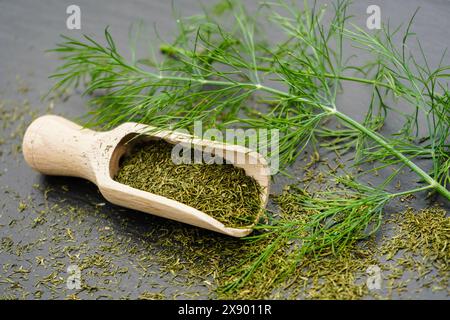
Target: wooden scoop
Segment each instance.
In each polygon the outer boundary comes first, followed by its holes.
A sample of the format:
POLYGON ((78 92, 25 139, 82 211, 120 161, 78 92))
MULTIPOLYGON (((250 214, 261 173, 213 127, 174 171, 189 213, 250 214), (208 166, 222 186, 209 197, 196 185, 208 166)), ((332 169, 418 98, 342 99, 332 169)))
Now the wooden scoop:
POLYGON ((98 132, 83 128, 76 124, 61 117, 52 115, 45 115, 32 122, 26 131, 23 142, 23 151, 26 162, 34 169, 44 174, 70 176, 85 178, 98 186, 101 193, 110 202, 118 205, 186 223, 236 237, 241 237, 247 235, 252 231, 251 226, 247 228, 231 228, 226 226, 212 217, 194 208, 171 199, 134 188, 112 180, 119 169, 119 159, 136 144, 151 140, 162 139, 172 144, 183 143, 192 143, 193 148, 202 149, 207 148, 235 165, 245 170, 246 174, 254 178, 262 187, 261 201, 263 205, 260 212, 267 203, 269 188, 269 169, 265 160, 260 154, 244 147, 195 138, 192 136, 171 131, 159 131, 151 127, 135 123, 125 123, 110 131, 104 132, 98 132))

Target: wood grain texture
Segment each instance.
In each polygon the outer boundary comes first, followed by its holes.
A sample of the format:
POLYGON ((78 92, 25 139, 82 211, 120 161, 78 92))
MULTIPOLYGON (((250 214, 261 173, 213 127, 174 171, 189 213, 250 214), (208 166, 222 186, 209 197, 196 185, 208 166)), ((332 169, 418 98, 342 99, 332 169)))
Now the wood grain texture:
POLYGON ((159 195, 136 189, 113 180, 114 175, 118 172, 120 158, 138 141, 145 139, 163 139, 171 144, 184 143, 191 143, 196 148, 209 148, 213 153, 221 155, 236 166, 244 169, 246 174, 254 178, 262 187, 261 201, 265 207, 268 199, 269 185, 270 178, 268 165, 263 156, 242 146, 232 145, 201 139, 188 135, 170 131, 156 130, 151 127, 135 123, 125 123, 110 131, 104 132, 98 132, 83 128, 72 122, 61 117, 52 115, 47 115, 38 118, 30 124, 25 134, 23 142, 23 152, 26 162, 35 170, 48 175, 56 175, 80 177, 89 180, 97 185, 103 196, 111 203, 200 227, 232 236, 239 237, 245 236, 252 232, 252 228, 230 228, 208 215, 192 207, 159 195))

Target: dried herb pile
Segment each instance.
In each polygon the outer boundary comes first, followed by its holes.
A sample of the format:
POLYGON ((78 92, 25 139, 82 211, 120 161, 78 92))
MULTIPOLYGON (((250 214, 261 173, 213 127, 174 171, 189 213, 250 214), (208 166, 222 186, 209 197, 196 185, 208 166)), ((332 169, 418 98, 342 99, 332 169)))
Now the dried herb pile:
POLYGON ((244 227, 254 224, 261 209, 261 202, 260 198, 261 188, 253 178, 246 175, 244 170, 236 167, 231 164, 209 164, 203 163, 181 164, 175 164, 171 158, 172 145, 162 140, 158 140, 136 147, 131 153, 123 159, 118 172, 114 179, 119 182, 141 190, 167 197, 195 208, 211 216, 230 227, 244 227))
POLYGON ((449 133, 448 108, 450 99, 445 64, 433 71, 418 64, 417 58, 409 54, 407 39, 413 34, 410 23, 405 26, 403 42, 396 45, 390 30, 384 28, 380 34, 351 29, 344 25, 348 18, 346 2, 336 2, 332 24, 322 25, 322 9, 296 8, 280 1, 270 15, 270 27, 280 27, 291 40, 272 44, 259 39, 256 30, 263 30, 239 5, 229 7, 232 17, 216 17, 207 12, 204 18, 179 17, 177 42, 165 47, 172 51, 163 62, 143 59, 147 66, 161 66, 149 72, 134 61, 128 62, 118 52, 110 34, 106 31, 106 47, 89 37, 82 41, 68 39, 55 50, 65 56, 64 72, 58 72, 56 88, 65 90, 89 77, 87 93, 105 93, 90 95, 96 122, 110 128, 130 120, 171 128, 173 119, 182 119, 176 126, 189 128, 199 118, 207 126, 216 126, 219 118, 229 125, 241 119, 241 111, 252 101, 269 101, 269 113, 249 112, 247 122, 253 128, 279 128, 281 132, 282 168, 294 162, 306 142, 318 140, 321 146, 349 156, 361 169, 362 173, 380 172, 385 182, 368 187, 362 180, 340 179, 336 182, 348 182, 345 195, 323 185, 331 174, 340 173, 340 165, 321 172, 313 168, 315 160, 306 166, 300 188, 290 188, 275 199, 280 208, 270 225, 257 226, 262 232, 246 242, 149 215, 132 215, 125 209, 108 205, 91 184, 62 178, 45 178, 31 190, 12 190, 7 184, 22 177, 23 160, 16 160, 24 127, 21 103, 14 104, 12 110, 1 108, 3 123, 1 127, 0 154, 7 162, 1 174, 0 257, 0 299, 51 298, 85 299, 118 298, 162 299, 193 298, 285 298, 328 299, 391 298, 429 297, 436 291, 438 299, 449 294, 449 240, 450 220, 447 209, 432 207, 416 212, 406 210, 403 201, 416 196, 424 202, 429 192, 435 191, 449 198, 449 133), (343 81, 370 85, 373 90, 363 123, 353 120, 337 97, 343 81), (371 73, 363 66, 344 63, 342 51, 328 50, 334 41, 345 42, 371 51, 373 55, 366 65, 377 72, 371 73), (82 288, 70 291, 66 286, 69 264, 79 265, 82 275, 82 288), (398 134, 382 132, 383 124, 395 113, 405 114, 405 122, 398 134), (367 268, 374 265, 381 269, 383 282, 380 291, 367 287, 367 268), (393 220, 382 220, 383 204, 401 201, 393 220), (410 176, 407 166, 421 178, 421 184, 399 185, 399 176, 410 176), (418 114, 437 121, 417 132, 418 114), (410 108, 396 108, 397 103, 387 99, 392 95, 407 103, 410 108), (429 160, 432 170, 426 173, 419 166, 419 160, 429 160), (279 89, 270 87, 273 77, 285 79, 279 89), (339 122, 335 129, 327 124, 328 118, 337 116, 339 122), (303 190, 315 183, 325 191, 303 190), (226 31, 221 21, 227 19, 234 28, 226 31), (315 230, 308 247, 301 241, 315 230), (393 169, 387 177, 381 169, 386 167, 393 169), (375 231, 380 224, 379 233, 369 236, 367 231, 375 231), (217 66, 224 64, 228 67, 225 73, 217 66), (362 71, 355 74, 346 72, 353 69, 362 71))
MULTIPOLYGON (((427 291, 431 293, 442 291, 449 293, 450 263, 450 252, 447 247, 449 242, 450 218, 446 210, 438 207, 431 207, 416 211, 410 209, 396 213, 394 218, 385 221, 381 231, 383 236, 378 239, 374 236, 364 240, 351 241, 337 252, 337 248, 326 247, 321 250, 306 253, 299 258, 303 239, 292 240, 276 238, 272 235, 258 242, 253 242, 243 250, 248 256, 237 258, 234 265, 219 277, 219 293, 222 298, 237 299, 285 298, 296 299, 359 299, 371 297, 377 299, 400 298, 406 293, 427 291), (264 251, 267 246, 273 243, 270 260, 254 269, 253 277, 245 282, 238 282, 242 271, 255 266, 252 261, 264 251), (367 283, 372 274, 367 270, 372 267, 380 268, 380 288, 369 288, 367 283), (230 284, 237 284, 235 288, 230 288, 230 284)), ((299 188, 291 187, 275 198, 280 208, 280 218, 292 217, 303 220, 306 225, 314 216, 310 209, 305 209, 299 201, 299 188)), ((306 239, 313 230, 305 230, 302 235, 306 239)))
MULTIPOLYGON (((267 298, 344 299, 408 297, 415 293, 419 296, 429 296, 436 292, 442 297, 449 289, 449 253, 448 248, 450 219, 446 210, 436 207, 429 208, 416 212, 410 209, 395 215, 380 231, 384 237, 355 243, 335 255, 328 250, 304 256, 291 275, 280 282, 272 282, 292 264, 294 243, 284 242, 263 267, 257 269, 254 277, 236 292, 219 290, 238 276, 234 267, 249 264, 271 243, 272 238, 255 242, 237 240, 148 215, 131 215, 127 210, 110 206, 94 192, 95 187, 84 181, 78 181, 83 185, 66 186, 67 181, 55 177, 44 181, 45 186, 34 185, 30 195, 18 193, 6 187, 7 179, 1 176, 4 203, 17 209, 13 216, 4 215, 0 223, 0 256, 4 262, 0 275, 0 299, 34 298, 38 299, 59 298, 76 299, 113 298, 166 299, 186 298, 267 298), (382 290, 370 291, 366 284, 367 268, 370 264, 381 267, 383 279, 382 290), (78 290, 66 289, 67 267, 70 263, 78 265, 82 273, 82 288, 78 290), (30 238, 23 238, 21 230, 30 230, 30 238)), ((290 187, 275 199, 280 209, 280 218, 294 217, 306 223, 312 216, 299 201, 304 195, 298 188, 290 187)), ((313 177, 319 185, 321 172, 316 167, 317 163, 312 162, 301 167, 310 169, 304 177, 313 177)), ((8 120, 4 123, 14 124, 10 129, 25 127, 24 115, 18 115, 18 120, 8 120)), ((6 155, 13 146, 0 145, 6 155)), ((15 166, 8 165, 13 173, 15 166)), ((12 113, 4 110, 6 116, 12 113)))
MULTIPOLYGON (((206 8, 202 14, 176 17, 177 31, 171 43, 160 43, 159 48, 163 55, 149 54, 137 59, 127 59, 107 28, 103 41, 87 36, 80 39, 65 37, 52 51, 61 55, 62 63, 52 77, 56 80, 53 89, 55 93, 75 88, 85 82, 84 90, 92 107, 88 123, 110 128, 129 120, 162 128, 191 130, 196 122, 201 121, 203 131, 214 127, 223 130, 239 127, 265 132, 270 129, 279 130, 278 161, 281 170, 287 169, 297 161, 306 147, 313 147, 317 141, 324 148, 348 157, 348 163, 355 168, 362 167, 347 184, 346 193, 323 192, 320 197, 310 194, 299 195, 315 216, 310 223, 317 227, 298 256, 328 247, 343 249, 353 241, 375 233, 382 223, 384 208, 393 201, 409 195, 438 194, 450 202, 450 149, 448 138, 450 133, 448 76, 445 71, 450 69, 444 57, 432 63, 414 31, 414 13, 409 22, 393 29, 386 25, 376 32, 369 32, 351 16, 351 1, 338 1, 331 6, 320 5, 307 1, 297 6, 283 0, 267 3, 256 11, 242 1, 220 1, 216 6, 206 8), (361 101, 361 114, 357 115, 343 103, 347 84, 356 85, 369 93, 361 101), (421 181, 404 188, 393 184, 407 169, 410 182, 421 181), (375 183, 374 177, 378 172, 392 170, 375 183), (266 26, 280 34, 275 37, 267 37, 266 26), (349 59, 358 55, 365 59, 349 59)), ((269 262, 275 249, 284 238, 289 242, 301 237, 303 220, 292 218, 259 228, 278 235, 261 253, 229 288, 236 289, 251 278, 253 272, 269 262)), ((136 52, 141 44, 147 45, 136 26, 132 35, 134 45, 131 52, 136 52)), ((289 270, 296 268, 297 258, 289 270)), ((345 173, 339 180, 347 180, 345 173)))

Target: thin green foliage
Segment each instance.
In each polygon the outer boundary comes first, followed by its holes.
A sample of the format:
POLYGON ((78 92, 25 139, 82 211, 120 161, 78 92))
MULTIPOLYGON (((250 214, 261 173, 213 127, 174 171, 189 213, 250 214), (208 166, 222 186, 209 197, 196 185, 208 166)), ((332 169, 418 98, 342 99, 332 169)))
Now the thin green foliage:
POLYGON ((298 264, 307 255, 319 255, 323 250, 335 253, 350 245, 355 244, 357 240, 364 239, 376 232, 380 225, 384 205, 391 199, 392 195, 374 188, 364 186, 348 178, 339 178, 335 181, 344 188, 336 188, 312 194, 300 188, 293 186, 275 200, 290 214, 283 215, 278 219, 267 225, 261 225, 256 228, 265 231, 248 239, 269 240, 269 244, 257 259, 253 260, 251 264, 246 261, 241 265, 237 266, 235 272, 242 274, 232 282, 224 286, 222 290, 226 291, 238 289, 245 284, 248 279, 255 270, 262 267, 274 252, 281 250, 289 243, 293 246, 291 256, 292 262, 279 272, 276 278, 271 280, 275 283, 281 283, 287 280, 298 264))
POLYGON ((292 241, 300 241, 301 245, 295 252, 293 261, 273 283, 287 277, 302 256, 331 247, 335 251, 376 231, 379 225, 384 205, 393 198, 422 191, 434 191, 449 199, 450 168, 449 131, 450 94, 445 82, 450 66, 439 65, 435 70, 429 66, 422 48, 418 58, 408 51, 406 44, 412 36, 412 19, 405 29, 401 44, 397 47, 393 38, 403 30, 399 28, 392 31, 387 25, 380 33, 370 33, 356 26, 348 27, 347 1, 334 2, 331 19, 324 23, 325 9, 305 1, 302 8, 282 0, 263 4, 256 13, 251 13, 238 1, 223 1, 210 11, 189 18, 177 17, 178 34, 173 43, 160 46, 165 58, 160 60, 150 57, 128 61, 121 55, 107 28, 104 45, 87 36, 82 41, 66 37, 53 51, 60 53, 64 62, 53 76, 57 81, 53 90, 67 89, 84 82, 87 86, 84 94, 103 93, 90 96, 92 110, 89 125, 115 126, 125 121, 136 121, 164 128, 192 128, 195 121, 201 121, 205 129, 212 127, 222 129, 233 126, 280 130, 280 164, 283 168, 292 163, 310 141, 321 140, 322 145, 340 152, 354 151, 356 164, 374 163, 374 170, 393 166, 394 172, 379 186, 369 187, 353 179, 340 178, 336 181, 346 187, 340 191, 332 190, 314 194, 299 191, 294 194, 298 205, 312 213, 310 219, 290 216, 256 228, 265 231, 248 239, 252 241, 267 241, 267 246, 234 271, 236 278, 222 289, 232 291, 245 285, 257 268, 263 268, 274 252, 292 241), (336 101, 343 81, 372 86, 372 95, 364 121, 358 122, 339 108, 336 101), (414 172, 424 185, 396 193, 386 191, 396 175, 406 168, 414 172), (404 118, 403 128, 395 135, 383 136, 380 132, 387 116, 392 111, 404 118), (374 58, 363 65, 356 64, 344 52, 344 41, 367 52, 374 58), (262 37, 264 21, 285 34, 284 40, 274 44, 262 37), (405 112, 387 104, 388 97, 394 97, 411 107, 405 112), (432 168, 430 172, 417 165, 417 161, 424 158, 432 161, 432 168), (325 123, 332 117, 339 125, 333 129, 325 123), (418 129, 421 118, 428 124, 423 132, 418 129), (265 104, 254 103, 256 98, 265 104))

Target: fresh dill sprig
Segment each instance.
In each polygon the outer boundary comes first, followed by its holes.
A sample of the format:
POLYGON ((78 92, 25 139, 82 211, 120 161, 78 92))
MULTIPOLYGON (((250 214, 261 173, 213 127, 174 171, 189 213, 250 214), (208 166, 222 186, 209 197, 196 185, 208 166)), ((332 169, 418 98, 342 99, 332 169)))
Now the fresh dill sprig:
POLYGON ((245 261, 229 273, 239 275, 220 289, 224 291, 236 290, 243 286, 255 270, 262 267, 266 261, 276 250, 285 250, 287 242, 291 244, 292 256, 292 262, 278 274, 278 279, 271 279, 275 283, 283 283, 294 270, 301 259, 310 254, 318 254, 325 249, 335 253, 358 240, 367 238, 379 229, 381 222, 384 205, 391 199, 393 195, 375 188, 364 186, 347 177, 342 177, 335 180, 347 188, 329 190, 311 194, 300 188, 291 186, 289 190, 276 198, 276 200, 284 210, 288 209, 289 215, 285 215, 281 211, 281 218, 268 225, 261 225, 257 228, 265 231, 248 239, 253 240, 269 240, 267 246, 260 256, 249 263, 245 261))
MULTIPOLYGON (((178 34, 172 44, 162 43, 163 60, 152 58, 126 60, 119 52, 109 30, 105 30, 105 45, 86 35, 82 41, 66 37, 53 51, 60 53, 64 62, 53 76, 57 81, 53 89, 62 90, 85 83, 85 94, 100 93, 89 97, 93 107, 89 124, 111 127, 127 121, 135 121, 164 128, 191 128, 195 121, 202 121, 205 128, 214 127, 221 129, 233 126, 280 130, 280 165, 284 168, 295 160, 309 141, 321 140, 322 145, 340 152, 354 151, 356 163, 373 162, 376 170, 389 166, 396 169, 380 186, 369 187, 355 180, 340 178, 338 182, 347 186, 343 192, 328 191, 313 195, 299 192, 295 195, 299 204, 312 213, 308 223, 297 217, 288 217, 260 227, 265 232, 249 239, 269 239, 266 249, 255 255, 253 262, 236 270, 237 277, 224 290, 234 290, 243 286, 257 268, 263 266, 274 252, 289 241, 300 241, 301 245, 295 254, 299 260, 302 255, 329 247, 337 249, 377 231, 384 205, 393 198, 423 191, 435 191, 450 201, 450 192, 447 188, 450 182, 450 148, 448 138, 450 131, 450 94, 445 80, 450 66, 439 65, 435 70, 429 66, 421 48, 422 62, 405 48, 411 36, 412 19, 406 28, 401 46, 395 46, 393 38, 401 29, 391 31, 387 26, 379 33, 369 33, 355 26, 348 27, 347 1, 339 1, 334 4, 334 15, 328 23, 322 22, 324 8, 304 2, 303 9, 280 0, 263 4, 257 13, 249 13, 239 1, 222 1, 217 10, 187 18, 177 17, 178 34), (364 120, 359 122, 341 110, 336 100, 344 80, 372 86, 372 97, 364 120), (396 193, 385 191, 395 176, 405 168, 411 169, 424 184, 420 187, 396 193), (404 124, 397 134, 387 137, 380 133, 389 111, 404 117, 404 124), (374 58, 364 65, 355 64, 344 53, 344 41, 367 52, 374 58), (282 31, 287 37, 275 45, 256 32, 263 28, 261 20, 282 31), (402 111, 384 102, 389 95, 405 102, 411 107, 411 111, 402 111), (428 172, 417 164, 420 159, 432 160, 432 170, 428 172), (335 118, 340 126, 331 130, 325 120, 335 118), (419 120, 423 116, 427 124, 425 130, 419 130, 419 120), (256 96, 264 101, 263 105, 254 102, 256 96)), ((280 278, 286 277, 295 263, 280 278)))

